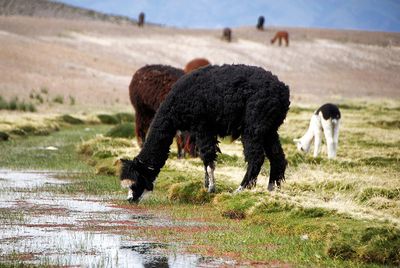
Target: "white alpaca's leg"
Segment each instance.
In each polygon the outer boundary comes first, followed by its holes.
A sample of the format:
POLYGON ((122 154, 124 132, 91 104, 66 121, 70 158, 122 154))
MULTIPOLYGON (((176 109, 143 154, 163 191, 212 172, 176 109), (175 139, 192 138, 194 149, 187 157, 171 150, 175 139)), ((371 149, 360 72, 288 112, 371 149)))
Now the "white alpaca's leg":
POLYGON ((334 149, 334 153, 333 157, 336 157, 338 145, 339 135, 339 124, 340 120, 338 119, 334 121, 333 122, 333 137, 334 149))
POLYGON ((320 151, 320 148, 322 140, 322 129, 319 115, 314 115, 312 119, 312 127, 314 135, 314 150, 313 157, 317 157, 320 151))
POLYGON ((322 119, 321 122, 325 138, 327 146, 328 159, 329 158, 334 158, 335 152, 334 154, 334 149, 333 128, 333 124, 331 119, 326 120, 322 119))

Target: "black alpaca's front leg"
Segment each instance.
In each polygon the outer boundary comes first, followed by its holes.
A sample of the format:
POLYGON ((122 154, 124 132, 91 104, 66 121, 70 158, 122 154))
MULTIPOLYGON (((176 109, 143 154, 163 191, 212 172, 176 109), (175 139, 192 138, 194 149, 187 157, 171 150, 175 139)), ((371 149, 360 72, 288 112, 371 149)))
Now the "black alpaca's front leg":
POLYGON ((276 132, 269 136, 265 145, 265 151, 266 155, 270 162, 270 175, 268 188, 269 192, 275 189, 275 183, 278 188, 281 186, 281 182, 284 180, 285 176, 284 176, 287 163, 279 138, 278 132, 276 132))
POLYGON ((250 189, 256 185, 257 179, 258 176, 265 159, 264 151, 262 146, 259 142, 255 141, 250 138, 242 137, 244 149, 245 160, 248 164, 247 170, 245 175, 239 187, 235 192, 239 192, 246 188, 250 189))
POLYGON ((214 175, 215 165, 217 146, 217 140, 216 136, 204 134, 196 134, 196 144, 199 148, 200 158, 202 159, 205 169, 205 177, 204 182, 205 188, 207 188, 209 193, 215 192, 215 179, 214 175))

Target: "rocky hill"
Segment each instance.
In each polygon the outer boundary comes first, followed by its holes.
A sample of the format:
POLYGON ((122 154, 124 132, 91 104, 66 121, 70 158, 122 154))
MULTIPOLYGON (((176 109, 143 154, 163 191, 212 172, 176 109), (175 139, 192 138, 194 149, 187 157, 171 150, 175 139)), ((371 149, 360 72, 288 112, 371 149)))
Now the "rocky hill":
POLYGON ((4 15, 9 16, 16 15, 40 17, 48 17, 64 19, 94 20, 97 20, 110 22, 123 23, 136 24, 136 21, 126 17, 101 13, 93 10, 80 8, 58 2, 43 0, 0 0, 0 15, 4 15))
POLYGON ((39 105, 39 110, 74 109, 80 112, 87 110, 132 109, 129 101, 128 88, 133 73, 139 68, 147 64, 165 64, 183 68, 188 61, 197 57, 205 57, 215 64, 244 64, 260 66, 273 73, 290 86, 291 92, 291 100, 294 105, 308 103, 314 105, 326 102, 341 102, 351 100, 374 99, 399 99, 400 69, 400 33, 392 33, 296 28, 268 28, 264 31, 259 31, 254 27, 245 27, 233 28, 233 39, 230 44, 221 39, 221 29, 185 29, 147 25, 140 27, 127 18, 107 15, 58 3, 41 0, 0 0, 0 65, 0 96, 8 100, 17 97, 21 100, 28 100, 39 92, 49 92, 45 95, 48 106, 39 105), (290 37, 290 47, 269 44, 270 40, 278 30, 288 30, 290 37), (74 105, 57 105, 52 101, 62 96, 66 104, 70 98, 74 100, 74 105))

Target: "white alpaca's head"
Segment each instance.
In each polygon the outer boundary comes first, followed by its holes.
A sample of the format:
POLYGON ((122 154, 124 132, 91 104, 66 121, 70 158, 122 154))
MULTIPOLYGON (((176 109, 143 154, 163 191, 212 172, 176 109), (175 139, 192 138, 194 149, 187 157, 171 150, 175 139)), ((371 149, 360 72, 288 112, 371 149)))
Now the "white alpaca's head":
POLYGON ((296 145, 298 151, 306 153, 310 150, 311 143, 309 141, 308 143, 302 138, 298 139, 294 138, 296 139, 293 139, 293 141, 296 145))

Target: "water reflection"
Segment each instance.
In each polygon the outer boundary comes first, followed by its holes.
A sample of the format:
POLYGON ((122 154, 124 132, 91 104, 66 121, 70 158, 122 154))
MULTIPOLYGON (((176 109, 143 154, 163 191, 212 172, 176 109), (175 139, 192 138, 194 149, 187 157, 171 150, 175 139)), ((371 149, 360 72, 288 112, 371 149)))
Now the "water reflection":
POLYGON ((69 183, 55 178, 55 174, 32 172, 20 172, 0 170, 0 208, 2 217, 0 217, 0 245, 1 261, 7 260, 6 256, 17 256, 23 254, 31 257, 23 260, 23 264, 93 267, 199 267, 217 267, 228 264, 226 261, 206 258, 191 254, 181 254, 176 250, 180 246, 146 241, 134 241, 126 234, 117 232, 123 227, 142 226, 172 226, 181 224, 158 218, 152 215, 138 212, 132 216, 132 211, 113 207, 97 197, 83 196, 69 196, 45 191, 39 187, 49 184, 61 185, 69 183))

